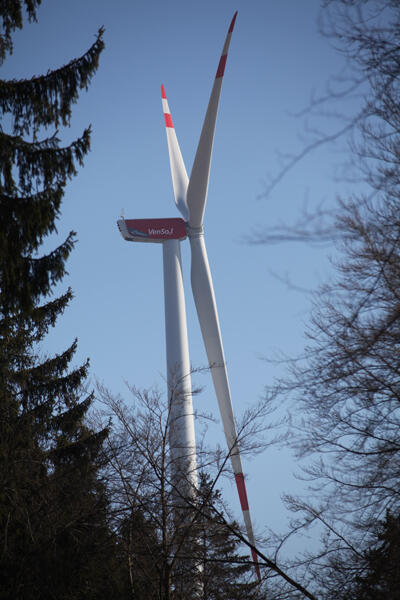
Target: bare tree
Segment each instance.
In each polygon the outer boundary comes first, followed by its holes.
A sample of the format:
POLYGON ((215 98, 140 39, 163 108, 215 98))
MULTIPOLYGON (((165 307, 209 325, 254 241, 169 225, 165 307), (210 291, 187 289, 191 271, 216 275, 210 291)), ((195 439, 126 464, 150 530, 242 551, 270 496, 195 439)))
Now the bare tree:
MULTIPOLYGON (((398 150, 396 136, 398 130, 399 110, 397 105, 399 68, 398 45, 399 12, 397 0, 322 0, 319 24, 321 34, 330 41, 343 58, 343 67, 340 73, 330 78, 326 85, 325 91, 319 94, 313 93, 308 105, 295 115, 296 119, 304 118, 304 145, 298 153, 285 154, 283 166, 270 180, 264 192, 264 197, 269 197, 282 180, 307 156, 316 152, 322 147, 342 141, 345 157, 336 179, 354 184, 355 198, 360 185, 364 184, 365 195, 371 199, 383 189, 399 183, 396 168, 398 161, 398 150)), ((305 201, 302 212, 293 223, 282 222, 267 228, 257 228, 249 239, 251 243, 275 244, 285 242, 304 242, 324 245, 341 240, 349 234, 341 221, 342 203, 347 201, 339 197, 337 206, 326 206, 318 200, 316 207, 305 201)))
MULTIPOLYGON (((229 451, 208 448, 202 443, 197 451, 200 485, 196 492, 183 493, 187 486, 175 485, 169 449, 169 403, 156 391, 140 391, 131 387, 132 398, 130 406, 99 385, 98 398, 102 404, 101 421, 111 421, 111 432, 107 440, 108 446, 105 452, 108 463, 106 476, 114 511, 114 529, 120 542, 124 547, 133 597, 177 600, 190 597, 205 600, 244 598, 251 600, 269 599, 280 600, 286 598, 288 588, 297 591, 297 597, 315 599, 302 583, 296 580, 276 561, 267 557, 258 547, 254 548, 249 542, 243 530, 233 521, 217 487, 219 480, 229 469, 229 451), (256 581, 253 562, 245 552, 254 549, 258 555, 264 581, 261 587, 256 581)), ((259 451, 269 444, 264 439, 265 429, 274 428, 272 424, 265 427, 266 417, 270 413, 269 402, 263 402, 246 412, 238 428, 239 442, 244 453, 259 451)))
MULTIPOLYGON (((325 0, 324 31, 333 37, 350 62, 353 74, 347 92, 364 90, 358 111, 338 133, 352 132, 350 149, 363 191, 341 200, 335 210, 327 215, 320 211, 276 232, 265 232, 264 242, 293 240, 325 242, 334 238, 339 254, 335 262, 336 276, 333 282, 321 286, 314 298, 314 305, 304 356, 290 364, 291 376, 280 383, 275 392, 288 395, 293 417, 293 444, 304 465, 304 476, 309 482, 309 495, 302 498, 287 496, 286 500, 295 517, 289 532, 277 541, 279 552, 294 535, 315 530, 314 538, 321 541, 292 563, 297 579, 307 575, 310 589, 320 598, 341 599, 353 597, 357 581, 369 567, 371 552, 380 544, 376 526, 389 514, 397 518, 400 512, 400 222, 399 214, 400 182, 400 7, 399 1, 351 0, 325 0), (326 216, 334 218, 329 223, 322 219, 326 216)), ((313 102, 310 111, 341 96, 332 92, 313 102)), ((304 151, 310 151, 331 139, 322 135, 304 151)), ((391 553, 398 551, 400 541, 391 539, 391 553)))
MULTIPOLYGON (((157 391, 141 391, 131 388, 133 403, 129 408, 121 398, 113 396, 103 387, 99 387, 99 398, 103 405, 102 416, 112 421, 112 432, 107 441, 108 479, 114 506, 115 529, 123 534, 131 584, 134 593, 145 587, 149 598, 169 599, 192 598, 214 598, 210 591, 212 587, 208 582, 207 593, 203 589, 203 580, 210 580, 209 571, 204 565, 209 561, 226 564, 226 594, 219 597, 235 597, 226 595, 235 589, 239 597, 253 599, 260 597, 251 561, 235 552, 230 556, 215 555, 215 546, 208 556, 203 542, 217 526, 209 507, 219 505, 219 510, 224 513, 221 497, 215 494, 215 485, 227 467, 227 457, 202 447, 198 454, 199 471, 215 469, 216 473, 209 485, 193 491, 193 475, 188 473, 188 485, 176 481, 169 445, 170 405, 157 391), (228 578, 229 570, 233 575, 228 578)), ((233 551, 239 542, 235 539, 232 546, 233 551)), ((257 430, 253 423, 253 434, 257 430)))

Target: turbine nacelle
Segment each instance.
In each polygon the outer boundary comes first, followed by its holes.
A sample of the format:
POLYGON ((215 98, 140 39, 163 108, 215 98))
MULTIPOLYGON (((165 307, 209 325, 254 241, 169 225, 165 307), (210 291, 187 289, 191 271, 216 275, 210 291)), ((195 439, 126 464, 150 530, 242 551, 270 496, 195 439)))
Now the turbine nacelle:
POLYGON ((121 219, 116 222, 122 236, 126 241, 154 243, 162 243, 168 240, 174 239, 179 241, 186 239, 187 235, 186 224, 182 218, 153 218, 149 219, 121 219))

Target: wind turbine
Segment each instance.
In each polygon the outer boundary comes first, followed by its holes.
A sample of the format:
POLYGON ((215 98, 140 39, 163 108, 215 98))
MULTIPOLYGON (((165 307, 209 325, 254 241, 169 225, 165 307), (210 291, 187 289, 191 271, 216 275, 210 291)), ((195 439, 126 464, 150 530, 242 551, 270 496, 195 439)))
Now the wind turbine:
MULTIPOLYGON (((196 485, 195 471, 196 465, 194 432, 186 319, 180 251, 180 242, 188 236, 191 248, 191 286, 220 412, 249 542, 255 547, 254 536, 241 460, 236 427, 214 291, 204 237, 203 219, 206 202, 215 126, 223 77, 231 38, 237 14, 236 11, 230 25, 219 62, 190 178, 188 177, 173 124, 164 86, 161 86, 162 105, 164 114, 175 203, 184 219, 119 220, 118 225, 124 238, 130 241, 154 241, 163 243, 165 305, 168 381, 171 403, 176 402, 176 406, 171 408, 176 425, 170 433, 170 445, 181 468, 187 470, 192 485, 196 485)), ((261 579, 257 556, 253 548, 251 551, 258 579, 261 579)))

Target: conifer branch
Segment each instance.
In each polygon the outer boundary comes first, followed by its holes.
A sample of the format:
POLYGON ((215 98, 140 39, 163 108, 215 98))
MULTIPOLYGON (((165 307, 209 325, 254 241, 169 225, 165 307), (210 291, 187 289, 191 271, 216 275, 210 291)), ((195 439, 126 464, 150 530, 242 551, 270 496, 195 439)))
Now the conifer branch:
POLYGON ((104 48, 103 35, 104 29, 100 27, 95 41, 86 53, 79 58, 71 61, 59 69, 53 70, 44 75, 34 77, 29 80, 0 80, 0 112, 12 115, 12 129, 15 135, 27 134, 32 130, 35 134, 40 127, 53 127, 57 128, 61 125, 69 126, 71 116, 71 106, 77 101, 80 90, 87 90, 90 83, 98 67, 100 54, 104 48))

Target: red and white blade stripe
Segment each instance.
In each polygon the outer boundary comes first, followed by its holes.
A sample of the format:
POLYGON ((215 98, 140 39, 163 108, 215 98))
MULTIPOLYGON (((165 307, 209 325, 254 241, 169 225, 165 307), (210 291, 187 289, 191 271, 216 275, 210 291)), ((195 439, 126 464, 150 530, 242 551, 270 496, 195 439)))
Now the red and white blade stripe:
POLYGON ((237 14, 237 11, 234 15, 229 28, 218 67, 208 106, 199 142, 189 182, 187 193, 187 202, 189 209, 189 226, 196 228, 202 226, 208 187, 209 175, 215 127, 219 101, 222 84, 230 42, 237 14))
POLYGON ((216 75, 216 79, 217 78, 223 77, 225 69, 227 58, 231 37, 234 27, 237 15, 237 11, 236 11, 230 25, 222 53, 219 63, 216 75))
MULTIPOLYGON (((243 473, 235 473, 235 478, 239 497, 243 515, 247 534, 250 543, 255 547, 255 542, 254 535, 250 513, 244 476, 243 473)), ((255 568, 258 580, 261 581, 261 575, 256 552, 251 548, 251 553, 253 560, 255 564, 255 568)))
POLYGON ((181 152, 170 112, 164 86, 162 84, 161 89, 162 104, 165 122, 168 147, 170 163, 175 202, 185 221, 188 221, 189 213, 186 201, 186 196, 188 185, 188 177, 181 152))

